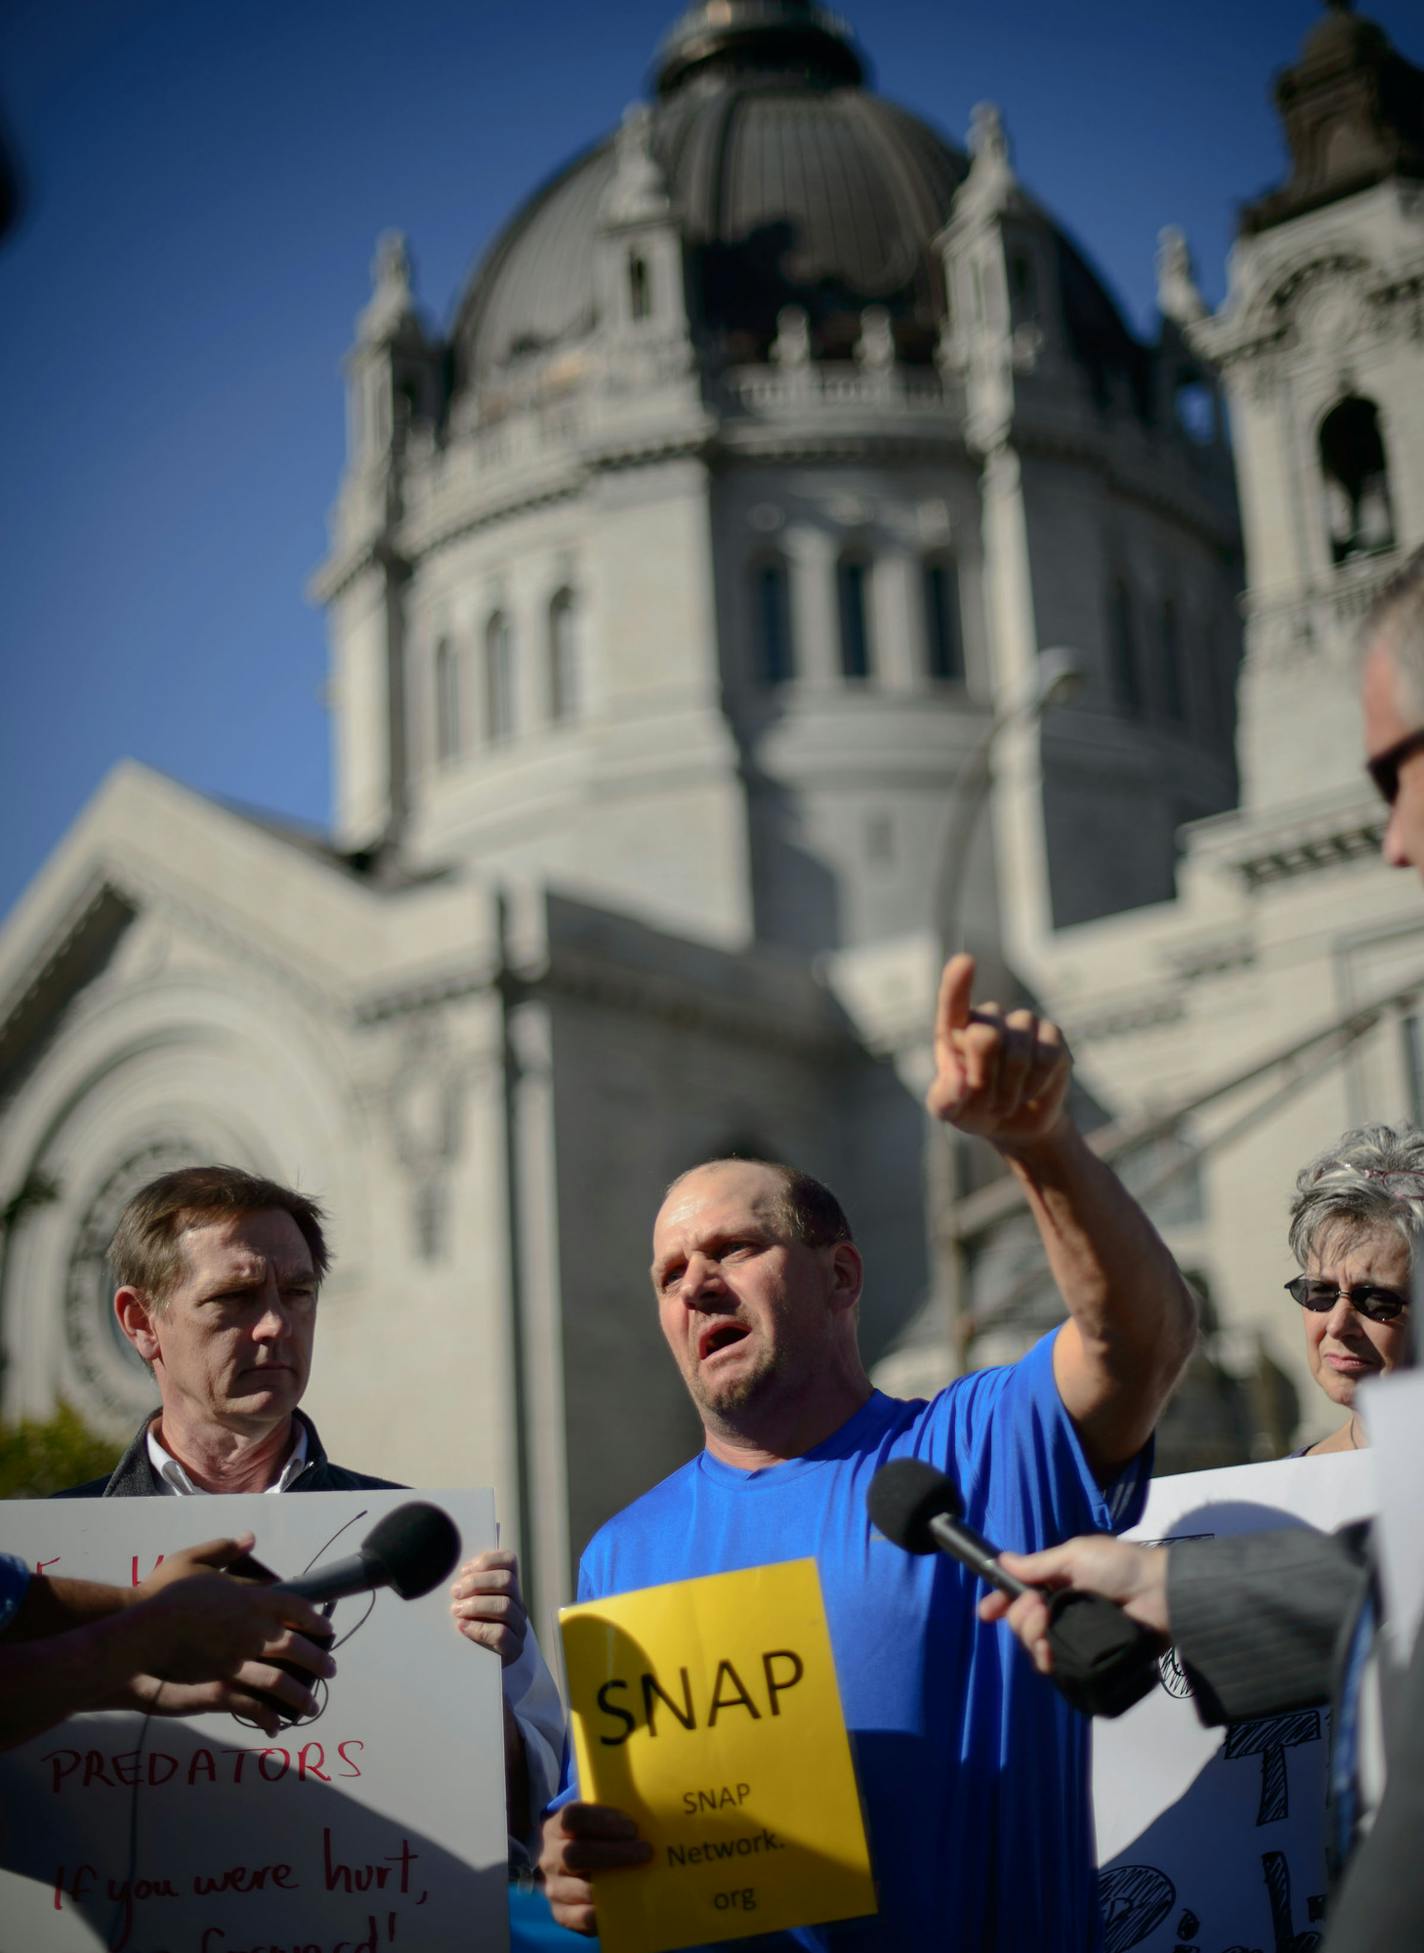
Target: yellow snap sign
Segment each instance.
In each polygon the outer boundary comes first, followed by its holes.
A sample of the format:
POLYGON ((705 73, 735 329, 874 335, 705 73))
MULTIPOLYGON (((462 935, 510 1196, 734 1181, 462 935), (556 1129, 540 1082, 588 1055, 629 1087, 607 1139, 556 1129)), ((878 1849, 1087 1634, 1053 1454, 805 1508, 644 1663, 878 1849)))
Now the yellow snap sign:
POLYGON ((566 1609, 561 1616, 581 1796, 628 1812, 655 1853, 648 1866, 603 1877, 595 1891, 600 1941, 608 1953, 646 1953, 873 1913, 876 1906, 858 1789, 841 1705, 816 1562, 806 1559, 645 1589, 566 1609))

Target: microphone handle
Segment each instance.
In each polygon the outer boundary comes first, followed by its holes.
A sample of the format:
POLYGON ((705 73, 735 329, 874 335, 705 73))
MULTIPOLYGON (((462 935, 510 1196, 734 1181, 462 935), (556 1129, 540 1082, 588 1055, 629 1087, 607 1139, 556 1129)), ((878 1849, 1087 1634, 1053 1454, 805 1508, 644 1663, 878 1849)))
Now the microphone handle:
POLYGON ((318 1605, 373 1591, 387 1583, 388 1575, 380 1562, 361 1551, 354 1555, 277 1584, 278 1590, 302 1597, 318 1605))
POLYGON ((939 1514, 929 1518, 929 1529, 941 1550, 960 1561, 991 1586, 1014 1599, 1033 1590, 1007 1571, 998 1560, 997 1551, 972 1528, 958 1520, 939 1514))

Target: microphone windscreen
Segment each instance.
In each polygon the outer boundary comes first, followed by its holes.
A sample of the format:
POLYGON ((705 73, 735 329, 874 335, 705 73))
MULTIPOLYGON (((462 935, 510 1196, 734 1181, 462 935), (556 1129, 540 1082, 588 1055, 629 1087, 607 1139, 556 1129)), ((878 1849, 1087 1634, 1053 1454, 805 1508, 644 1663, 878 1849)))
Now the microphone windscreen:
POLYGON ((430 1503, 414 1501, 399 1506, 381 1518, 362 1542, 361 1558, 377 1563, 391 1588, 403 1599, 418 1598, 431 1591, 451 1572, 460 1554, 460 1534, 447 1514, 430 1503))
POLYGON ((937 1516, 958 1518, 963 1508, 954 1482, 925 1461, 906 1457, 889 1461, 872 1479, 867 1496, 867 1508, 873 1524, 890 1540, 910 1553, 925 1554, 937 1550, 935 1540, 929 1529, 930 1521, 937 1516))

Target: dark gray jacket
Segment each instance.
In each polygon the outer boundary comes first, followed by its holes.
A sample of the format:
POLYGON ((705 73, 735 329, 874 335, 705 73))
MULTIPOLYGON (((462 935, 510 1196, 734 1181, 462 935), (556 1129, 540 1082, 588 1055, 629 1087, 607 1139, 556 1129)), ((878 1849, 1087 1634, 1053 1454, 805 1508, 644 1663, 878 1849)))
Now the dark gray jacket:
MULTIPOLYGON (((78 1498, 168 1495, 168 1489, 155 1471, 148 1453, 147 1434, 153 1416, 149 1415, 111 1474, 52 1494, 57 1498, 78 1498)), ((308 1453, 306 1465, 286 1490, 293 1493, 371 1489, 405 1489, 395 1482, 355 1472, 330 1462, 312 1421, 299 1411, 295 1413, 307 1431, 308 1453)))

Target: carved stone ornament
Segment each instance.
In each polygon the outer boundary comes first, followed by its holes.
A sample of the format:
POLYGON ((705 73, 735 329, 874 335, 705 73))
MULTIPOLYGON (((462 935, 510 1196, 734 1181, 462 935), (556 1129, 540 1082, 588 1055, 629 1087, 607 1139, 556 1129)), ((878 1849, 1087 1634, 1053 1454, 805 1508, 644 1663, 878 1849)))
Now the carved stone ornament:
POLYGON ((984 102, 973 107, 967 143, 971 158, 970 171, 955 199, 955 211, 976 210, 982 215, 994 215, 1020 203, 1021 194, 1011 160, 1010 145, 1000 110, 994 103, 984 102))
POLYGON ((396 1153, 404 1165, 419 1173, 448 1165, 458 1156, 461 1144, 462 1081, 446 1049, 436 1040, 417 1039, 408 1044, 400 1056, 390 1085, 388 1103, 396 1153))
POLYGON ((617 225, 659 220, 667 215, 670 207, 665 179, 652 149, 653 117, 646 104, 638 103, 627 108, 616 139, 615 169, 607 190, 602 213, 607 223, 617 225))
POLYGON ((1353 253, 1329 252, 1298 262, 1275 283, 1264 308, 1276 333, 1306 339, 1312 337, 1312 325, 1323 306, 1332 307, 1342 298, 1362 311, 1370 267, 1365 259, 1353 253))
POLYGON ((777 335, 771 349, 771 356, 774 363, 785 369, 797 369, 807 367, 811 358, 811 345, 808 314, 800 306, 786 306, 779 311, 777 319, 777 335))
POLYGON ((64 1287, 63 1313, 70 1368, 82 1391, 81 1408, 93 1407, 115 1422, 135 1419, 155 1401, 156 1392, 149 1373, 118 1327, 112 1308, 113 1290, 105 1255, 124 1205, 143 1185, 164 1173, 208 1157, 211 1149, 189 1137, 174 1133, 155 1137, 134 1150, 109 1172, 83 1212, 69 1254, 64 1287))
POLYGON ((886 308, 879 306, 865 308, 861 316, 861 334, 855 345, 855 358, 865 369, 872 371, 888 371, 895 364, 895 345, 890 314, 886 308))
POLYGON ((1316 283, 1307 290, 1296 305, 1295 328, 1300 339, 1320 351, 1337 352, 1366 336, 1374 322, 1358 279, 1332 276, 1316 283))
POLYGON ((399 336, 405 326, 415 319, 412 264, 406 237, 398 231, 387 231, 380 235, 371 268, 373 294, 358 321, 358 339, 369 344, 379 344, 399 336))
POLYGON ((423 1263, 443 1259, 450 1239, 450 1173, 463 1148, 464 1077, 441 1036, 426 1032, 411 1039, 402 1050, 388 1088, 387 1104, 396 1153, 406 1172, 406 1191, 412 1251, 423 1263))
POLYGON ((1207 309, 1198 286, 1187 239, 1181 229, 1175 226, 1166 226, 1159 231, 1157 261, 1157 301, 1163 316, 1184 326, 1206 317, 1207 309))

